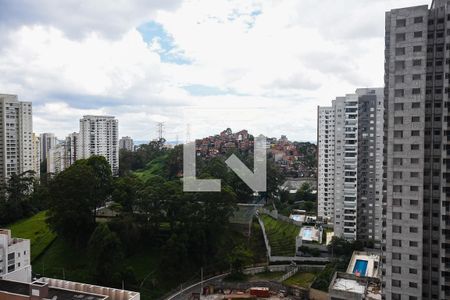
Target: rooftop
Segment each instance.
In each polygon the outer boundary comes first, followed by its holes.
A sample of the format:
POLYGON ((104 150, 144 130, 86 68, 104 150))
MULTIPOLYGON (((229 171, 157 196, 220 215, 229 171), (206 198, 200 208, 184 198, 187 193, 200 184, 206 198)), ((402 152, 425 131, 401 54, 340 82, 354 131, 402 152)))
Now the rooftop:
MULTIPOLYGON (((48 296, 43 295, 41 298, 44 298, 58 300, 102 300, 107 298, 107 296, 98 295, 63 289, 48 287, 48 296)), ((0 293, 3 292, 20 295, 26 296, 30 296, 30 286, 35 285, 41 287, 46 286, 46 284, 39 282, 31 284, 5 280, 0 280, 0 293)))
POLYGON ((334 283, 333 287, 332 288, 336 290, 338 290, 355 293, 360 294, 364 294, 365 290, 365 284, 363 284, 357 281, 352 279, 338 278, 337 278, 334 283))
POLYGON ((379 277, 380 254, 356 251, 353 254, 347 269, 346 273, 353 274, 357 276, 366 277, 379 277))

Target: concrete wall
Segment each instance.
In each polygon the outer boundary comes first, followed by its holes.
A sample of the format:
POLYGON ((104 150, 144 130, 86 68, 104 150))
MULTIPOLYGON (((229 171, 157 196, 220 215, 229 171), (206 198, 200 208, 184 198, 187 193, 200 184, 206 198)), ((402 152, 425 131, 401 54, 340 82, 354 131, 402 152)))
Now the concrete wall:
POLYGON ((312 300, 329 300, 329 294, 327 293, 316 289, 310 288, 309 291, 309 299, 312 300))

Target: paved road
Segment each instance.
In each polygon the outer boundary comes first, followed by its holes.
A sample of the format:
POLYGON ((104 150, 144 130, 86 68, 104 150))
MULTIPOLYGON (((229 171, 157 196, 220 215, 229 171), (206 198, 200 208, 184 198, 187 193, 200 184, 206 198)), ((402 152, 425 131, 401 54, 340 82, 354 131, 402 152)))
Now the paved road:
POLYGON ((230 273, 226 273, 224 274, 218 275, 211 278, 207 279, 202 282, 199 282, 192 285, 175 294, 170 296, 171 297, 166 298, 166 300, 185 300, 190 298, 188 297, 194 293, 199 293, 201 288, 201 284, 206 285, 209 283, 218 279, 222 279, 228 275, 230 273))

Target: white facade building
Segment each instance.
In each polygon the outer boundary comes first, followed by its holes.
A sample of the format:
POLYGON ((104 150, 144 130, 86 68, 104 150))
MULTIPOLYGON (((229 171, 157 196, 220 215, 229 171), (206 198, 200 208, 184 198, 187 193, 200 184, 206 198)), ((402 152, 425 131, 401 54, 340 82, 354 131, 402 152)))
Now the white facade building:
POLYGON ((4 279, 23 282, 31 282, 30 248, 30 241, 26 239, 12 238, 11 235, 11 231, 6 229, 0 229, 0 279, 4 279))
POLYGON ((80 158, 86 159, 93 155, 99 155, 105 157, 111 166, 113 175, 117 175, 119 170, 119 154, 118 131, 118 121, 112 116, 98 116, 86 115, 80 121, 80 158))
POLYGON ((62 171, 66 168, 66 146, 64 142, 60 143, 53 147, 48 151, 47 158, 47 173, 56 174, 62 171))
POLYGON ((319 107, 318 110, 318 187, 318 216, 325 220, 332 220, 334 215, 334 150, 335 144, 334 139, 335 123, 335 110, 333 106, 329 107, 319 107))
POLYGON ((119 149, 124 149, 128 151, 134 151, 134 143, 132 138, 127 136, 126 137, 122 137, 119 141, 119 149))
POLYGON ((359 239, 364 240, 381 240, 381 226, 383 159, 383 89, 367 89, 358 89, 355 94, 349 94, 344 97, 338 97, 332 101, 332 107, 318 107, 318 216, 326 220, 333 220, 335 235, 351 240, 359 239))
POLYGON ((35 173, 36 173, 36 177, 39 177, 40 175, 40 138, 37 134, 33 133, 32 136, 32 168, 35 173))
POLYGON ((50 149, 57 145, 57 139, 53 133, 44 133, 40 135, 40 158, 41 162, 47 159, 47 156, 50 149))
POLYGON ((19 174, 28 171, 33 170, 33 163, 32 159, 33 155, 32 136, 33 129, 32 126, 32 106, 31 102, 22 102, 18 100, 16 95, 12 95, 0 94, 0 178, 1 180, 5 180, 12 174, 19 174))

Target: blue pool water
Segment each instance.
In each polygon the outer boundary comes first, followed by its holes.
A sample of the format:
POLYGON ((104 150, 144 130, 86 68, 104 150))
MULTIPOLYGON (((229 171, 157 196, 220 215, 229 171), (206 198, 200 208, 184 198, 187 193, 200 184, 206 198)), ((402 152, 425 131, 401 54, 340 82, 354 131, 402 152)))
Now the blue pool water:
POLYGON ((357 275, 358 276, 365 276, 366 274, 368 262, 369 261, 363 260, 358 259, 357 261, 356 259, 355 265, 353 270, 353 274, 357 275))
POLYGON ((303 237, 306 238, 310 239, 312 236, 312 230, 309 228, 305 228, 303 231, 303 237))

